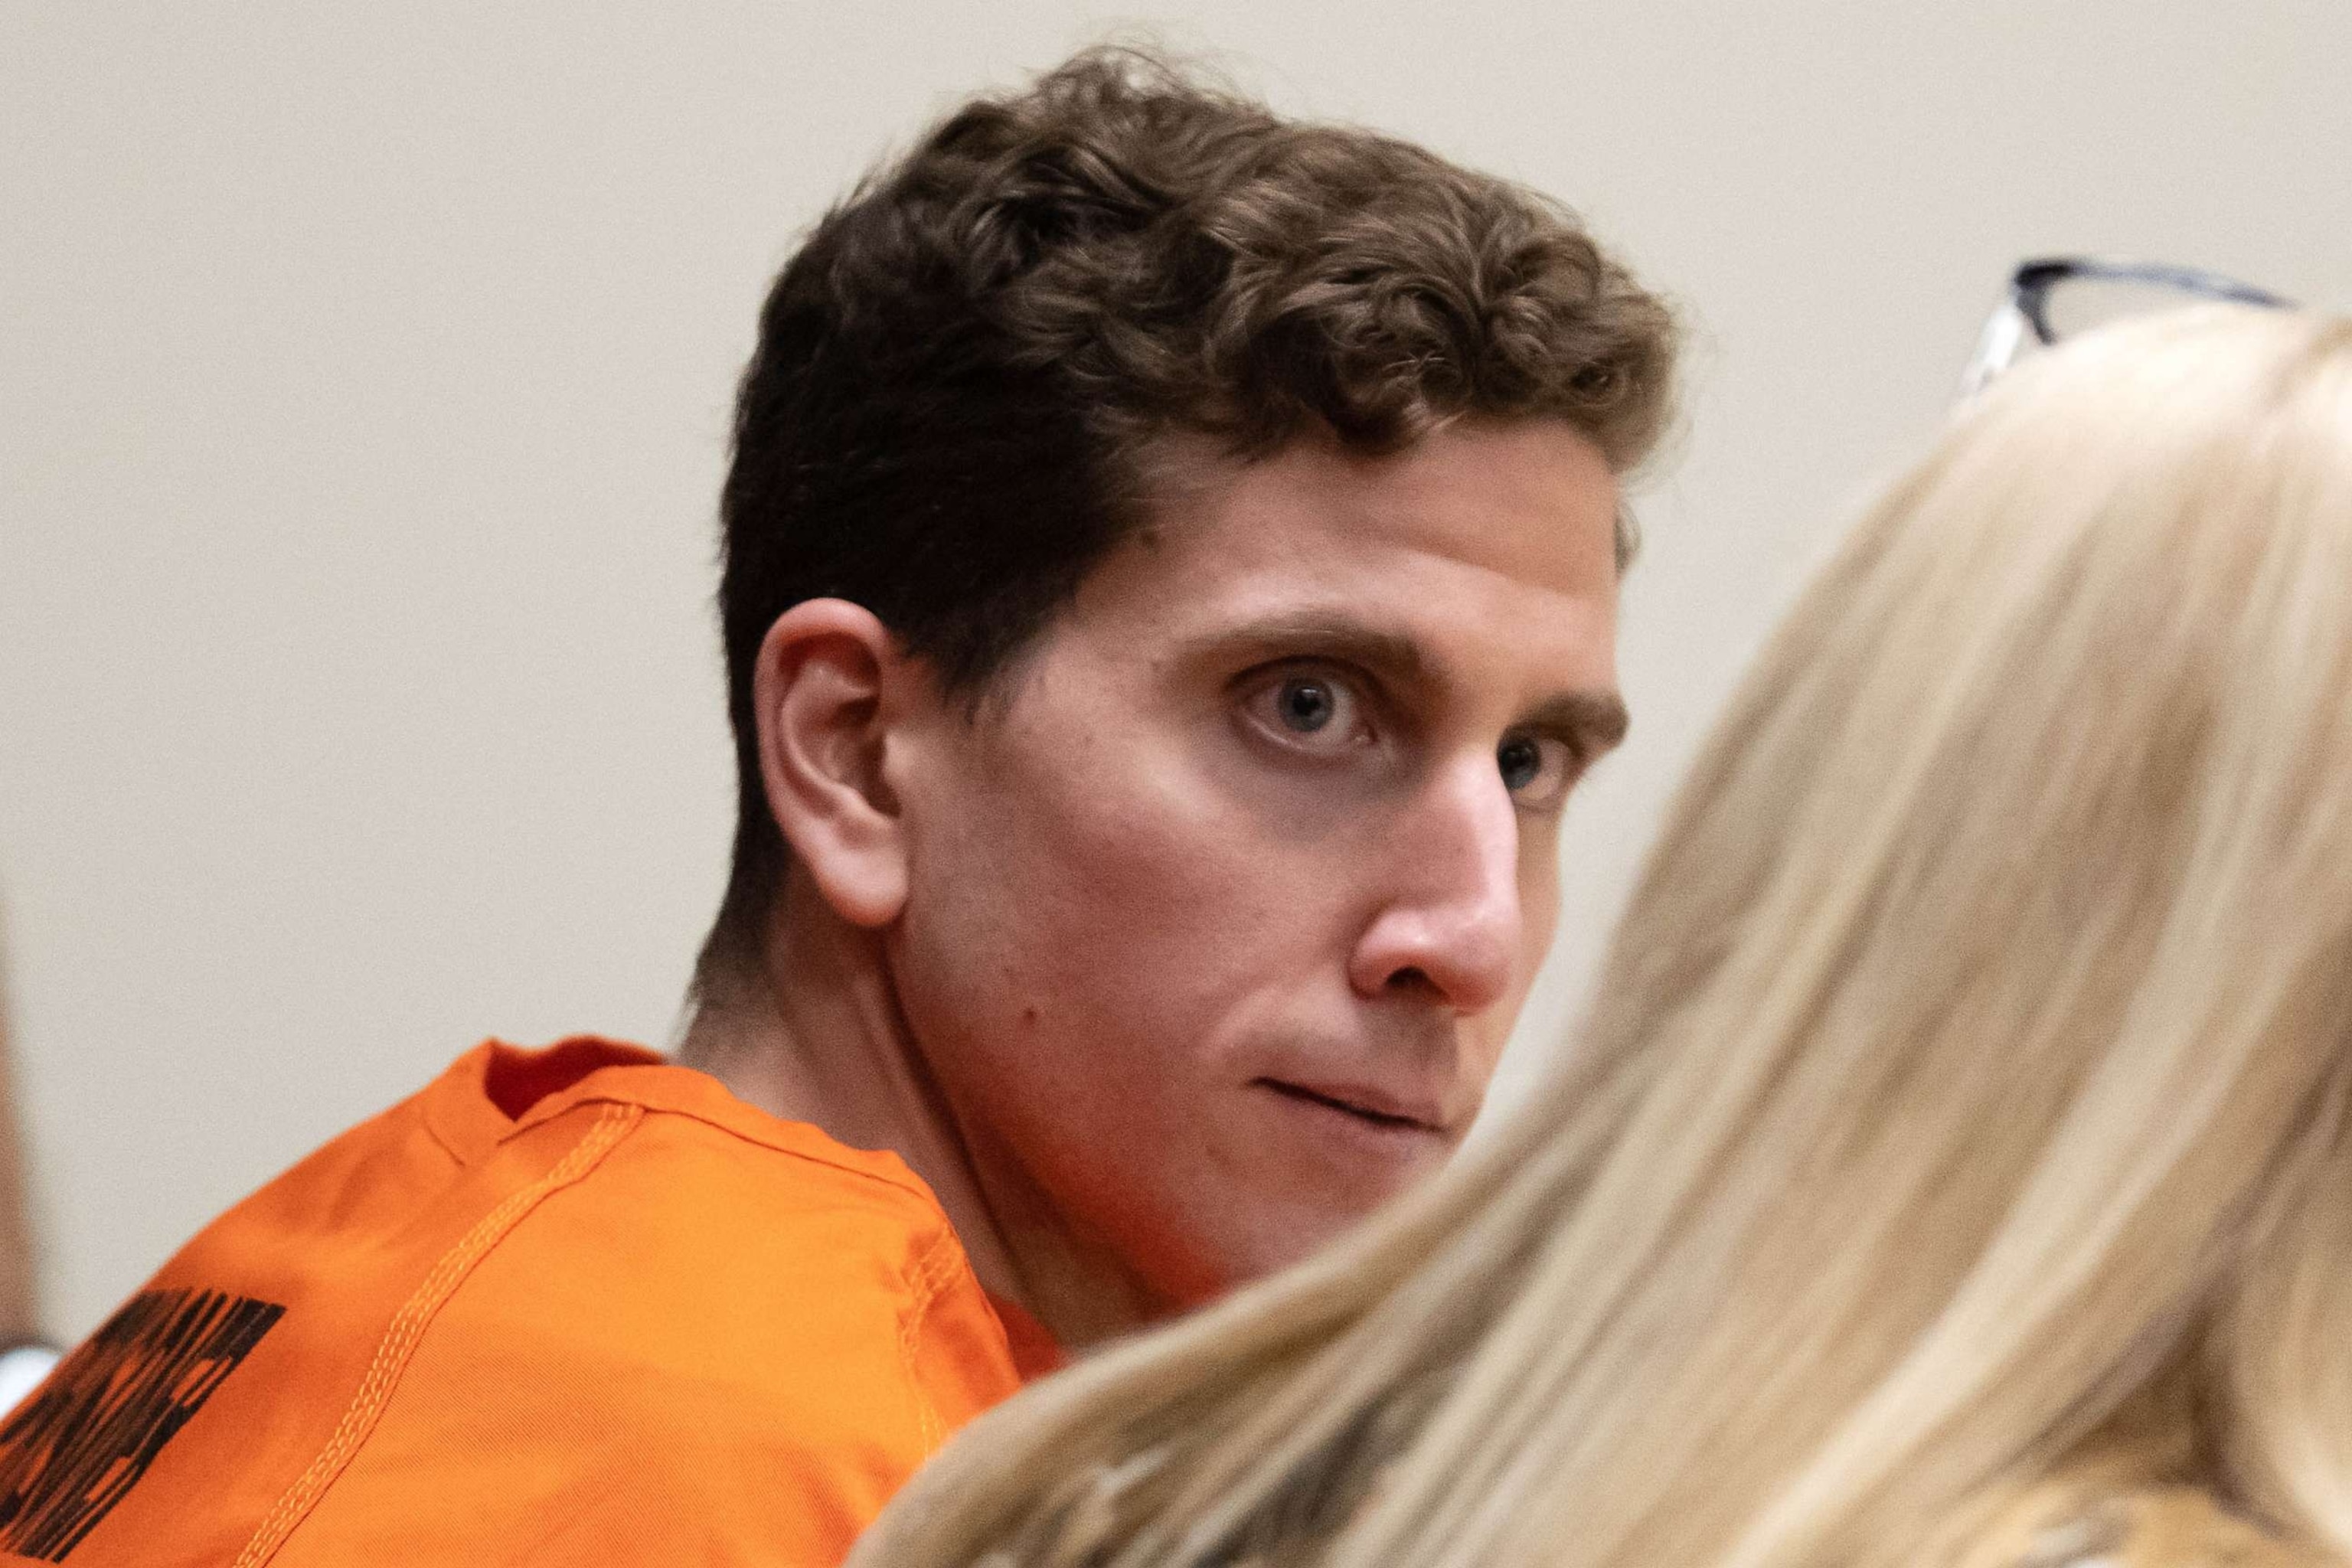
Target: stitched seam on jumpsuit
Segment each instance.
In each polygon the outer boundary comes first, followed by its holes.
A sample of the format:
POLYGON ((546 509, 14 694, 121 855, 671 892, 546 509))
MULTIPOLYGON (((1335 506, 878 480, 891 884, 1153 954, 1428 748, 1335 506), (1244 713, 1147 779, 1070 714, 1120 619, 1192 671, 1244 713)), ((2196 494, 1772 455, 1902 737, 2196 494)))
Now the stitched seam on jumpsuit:
POLYGON ((396 1312, 359 1388, 326 1447, 281 1497, 232 1564, 232 1568, 257 1568, 274 1555, 371 1436, 425 1328, 471 1270, 541 1200, 586 1175, 642 1117, 641 1107, 607 1105, 580 1141, 542 1177, 510 1194, 451 1247, 396 1312))
POLYGON ((953 1272, 959 1246, 951 1231, 942 1232, 917 1261, 911 1281, 914 1299, 900 1321, 898 1344, 902 1364, 916 1402, 919 1432, 927 1454, 937 1452, 944 1444, 947 1434, 945 1425, 920 1378, 916 1344, 925 1316, 953 1272))

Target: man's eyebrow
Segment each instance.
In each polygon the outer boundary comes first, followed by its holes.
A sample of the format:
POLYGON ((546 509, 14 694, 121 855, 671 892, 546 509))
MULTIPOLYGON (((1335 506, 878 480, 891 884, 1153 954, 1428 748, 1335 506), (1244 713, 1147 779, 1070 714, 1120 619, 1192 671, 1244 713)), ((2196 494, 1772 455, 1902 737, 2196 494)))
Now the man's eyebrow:
POLYGON ((1418 641, 1409 636, 1371 626, 1345 616, 1315 612, 1276 614, 1223 629, 1198 640, 1192 651, 1211 654, 1238 651, 1260 656, 1336 658, 1359 663, 1381 674, 1406 681, 1422 681, 1437 674, 1418 641))
POLYGON ((1623 700, 1614 692, 1577 692, 1561 694, 1538 705, 1523 721, 1520 727, 1559 736, 1567 741, 1587 760, 1596 758, 1620 744, 1628 731, 1631 718, 1623 700))

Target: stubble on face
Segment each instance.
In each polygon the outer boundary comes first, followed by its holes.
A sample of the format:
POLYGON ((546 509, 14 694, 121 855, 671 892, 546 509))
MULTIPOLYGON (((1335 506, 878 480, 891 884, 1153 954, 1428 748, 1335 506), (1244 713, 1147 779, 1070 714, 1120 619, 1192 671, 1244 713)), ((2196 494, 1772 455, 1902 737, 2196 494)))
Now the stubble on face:
POLYGON ((1614 739, 1615 483, 1597 449, 1564 426, 1454 426, 1382 460, 1307 445, 1181 489, 1099 567, 974 720, 942 710, 898 759, 912 871, 907 912, 887 936, 898 997, 1002 1222, 1121 1272, 1155 1310, 1185 1307, 1302 1256, 1444 1161, 1466 1131, 1551 931, 1556 815, 1570 785, 1614 739))

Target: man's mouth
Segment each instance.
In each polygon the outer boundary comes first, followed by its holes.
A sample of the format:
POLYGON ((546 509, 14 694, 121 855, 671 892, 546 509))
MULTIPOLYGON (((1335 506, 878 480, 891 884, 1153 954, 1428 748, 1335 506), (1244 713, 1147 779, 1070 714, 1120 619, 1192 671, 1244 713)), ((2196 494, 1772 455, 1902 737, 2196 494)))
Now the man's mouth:
POLYGON ((1411 1113, 1391 1100, 1369 1089, 1338 1086, 1316 1088, 1262 1077, 1255 1083, 1288 1099, 1347 1114, 1377 1128, 1444 1136, 1444 1128, 1431 1116, 1411 1113))

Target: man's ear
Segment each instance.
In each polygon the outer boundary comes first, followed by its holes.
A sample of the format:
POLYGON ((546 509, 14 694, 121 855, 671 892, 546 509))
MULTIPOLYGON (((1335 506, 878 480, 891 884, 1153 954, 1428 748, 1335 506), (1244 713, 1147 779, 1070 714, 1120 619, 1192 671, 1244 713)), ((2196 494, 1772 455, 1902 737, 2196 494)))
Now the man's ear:
POLYGON ((773 622, 761 644, 752 678, 761 765, 769 807, 792 852, 835 912, 856 926, 878 927, 897 918, 908 887, 906 846, 897 802, 883 778, 883 752, 891 714, 885 695, 901 685, 890 679, 906 658, 891 634, 871 612, 846 600, 822 598, 798 603, 773 622))

